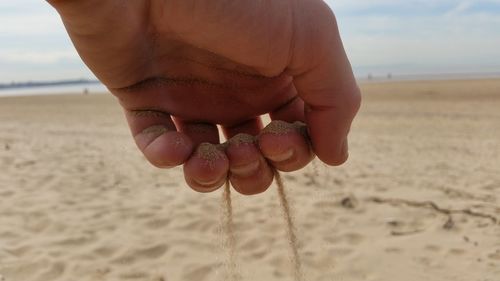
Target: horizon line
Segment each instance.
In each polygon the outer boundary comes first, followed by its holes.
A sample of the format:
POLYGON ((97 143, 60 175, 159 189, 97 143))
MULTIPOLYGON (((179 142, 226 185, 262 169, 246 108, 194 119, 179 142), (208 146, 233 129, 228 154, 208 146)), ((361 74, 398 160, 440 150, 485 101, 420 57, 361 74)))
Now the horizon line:
MULTIPOLYGON (((363 75, 355 75, 356 79, 364 82, 369 81, 404 80, 413 80, 417 79, 428 80, 464 79, 471 78, 469 79, 490 78, 500 78, 500 71, 496 72, 455 72, 425 73, 414 73, 416 74, 403 73, 387 72, 384 74, 379 74, 367 73, 363 75)), ((6 82, 0 82, 0 89, 23 87, 47 86, 72 83, 74 84, 97 83, 102 83, 101 81, 95 78, 70 78, 66 79, 35 80, 14 81, 6 82)))

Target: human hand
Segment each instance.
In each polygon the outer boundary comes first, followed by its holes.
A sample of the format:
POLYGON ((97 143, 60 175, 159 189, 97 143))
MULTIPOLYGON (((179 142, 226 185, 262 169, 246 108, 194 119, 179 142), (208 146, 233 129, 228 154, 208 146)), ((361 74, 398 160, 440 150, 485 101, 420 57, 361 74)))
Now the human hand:
POLYGON ((334 15, 322 0, 247 1, 243 0, 154 0, 132 1, 106 0, 49 0, 59 13, 76 48, 85 63, 119 100, 137 145, 149 161, 157 167, 166 168, 184 164, 185 181, 194 189, 201 192, 213 191, 222 185, 228 176, 236 190, 244 194, 255 194, 266 190, 273 180, 273 166, 282 171, 295 171, 307 165, 316 155, 328 165, 341 165, 348 158, 347 137, 351 123, 360 105, 360 94, 340 38, 334 15), (260 116, 269 113, 271 119, 289 122, 274 122, 263 131, 260 116), (227 138, 235 137, 224 146, 219 145, 219 134, 216 125, 220 125, 227 138), (304 127, 294 121, 305 122, 308 134, 304 134, 304 127))

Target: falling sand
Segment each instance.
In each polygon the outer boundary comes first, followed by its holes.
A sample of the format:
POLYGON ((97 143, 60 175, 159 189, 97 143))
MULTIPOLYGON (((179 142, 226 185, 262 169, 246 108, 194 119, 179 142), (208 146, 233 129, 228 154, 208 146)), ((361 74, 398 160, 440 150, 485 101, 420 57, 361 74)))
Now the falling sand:
POLYGON ((230 188, 230 183, 228 179, 226 182, 222 200, 223 206, 222 227, 224 238, 223 244, 223 248, 227 251, 227 259, 225 263, 227 276, 226 276, 225 280, 230 281, 235 281, 240 279, 237 273, 236 260, 236 242, 234 230, 233 215, 231 195, 230 188))
MULTIPOLYGON (((315 175, 312 166, 282 176, 296 227, 303 273, 307 281, 500 281, 500 140, 500 79, 425 81, 374 81, 361 85, 365 100, 351 134, 351 158, 348 164, 323 174, 323 165, 317 160, 320 176, 315 175), (447 211, 452 210, 450 223, 447 211), (307 239, 300 234, 307 230, 307 239), (496 225, 490 216, 498 218, 496 225)), ((111 94, 57 95, 0 98, 0 274, 8 281, 226 281, 224 263, 226 256, 219 243, 223 238, 220 220, 223 214, 222 187, 219 193, 201 196, 185 187, 182 168, 164 170, 151 168, 130 139, 122 111, 111 94)), ((254 199, 236 195, 236 191, 231 187, 237 248, 236 263, 244 277, 241 281, 294 281, 290 269, 288 244, 276 187, 254 199)))
POLYGON ((286 224, 287 229, 288 242, 290 247, 291 255, 291 259, 293 267, 293 273, 295 281, 302 281, 303 279, 300 257, 298 251, 297 239, 296 235, 296 231, 288 200, 285 191, 284 185, 280 175, 278 171, 274 169, 275 180, 278 188, 278 192, 283 214, 286 224))
MULTIPOLYGON (((227 180, 223 194, 223 203, 224 207, 223 216, 223 224, 224 242, 223 246, 227 253, 227 261, 225 262, 227 273, 226 281, 236 281, 241 279, 237 272, 236 259, 236 239, 234 231, 233 213, 229 179, 227 180)), ((303 277, 300 258, 298 250, 296 231, 293 220, 293 215, 292 215, 282 179, 278 171, 274 169, 274 175, 278 190, 279 197, 284 219, 286 224, 287 238, 291 253, 291 257, 290 257, 293 268, 294 281, 302 281, 303 277)))

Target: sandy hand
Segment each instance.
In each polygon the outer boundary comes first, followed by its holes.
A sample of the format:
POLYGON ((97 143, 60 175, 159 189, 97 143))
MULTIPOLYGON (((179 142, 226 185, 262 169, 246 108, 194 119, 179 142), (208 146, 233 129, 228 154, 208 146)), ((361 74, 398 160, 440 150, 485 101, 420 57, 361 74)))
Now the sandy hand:
POLYGON ((271 165, 282 171, 292 171, 302 168, 312 160, 314 153, 324 162, 330 165, 341 165, 348 158, 347 137, 352 120, 359 108, 360 94, 340 39, 334 15, 322 0, 259 1, 225 0, 204 1, 200 0, 147 1, 95 0, 51 0, 51 4, 57 9, 78 52, 87 65, 118 99, 123 108, 138 147, 153 165, 166 168, 184 164, 186 182, 195 190, 206 192, 214 190, 221 186, 229 173, 232 184, 240 193, 253 194, 265 191, 272 181, 271 165), (218 146, 219 136, 216 125, 221 125, 226 136, 233 139, 224 147, 218 146), (288 122, 275 122, 264 131, 260 117, 267 113, 274 119, 288 122), (310 142, 304 136, 304 127, 293 123, 299 121, 306 123, 310 142))

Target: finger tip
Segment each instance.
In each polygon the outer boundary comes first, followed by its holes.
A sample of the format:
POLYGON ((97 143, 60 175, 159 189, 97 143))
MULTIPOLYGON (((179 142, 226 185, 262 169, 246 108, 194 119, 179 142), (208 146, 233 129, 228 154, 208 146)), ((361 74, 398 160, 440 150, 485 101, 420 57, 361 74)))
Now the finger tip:
POLYGON ((241 177, 231 174, 230 179, 232 185, 235 190, 240 194, 248 196, 260 194, 266 191, 271 185, 273 181, 273 173, 269 167, 262 167, 255 175, 247 177, 241 177))
POLYGON ((186 181, 194 190, 201 192, 210 192, 217 189, 222 186, 227 177, 227 175, 229 168, 229 162, 224 152, 216 145, 206 143, 202 143, 197 148, 191 157, 184 163, 184 173, 186 181))
POLYGON ((193 150, 193 143, 186 135, 173 131, 165 132, 158 136, 145 147, 141 149, 149 162, 153 165, 160 168, 169 168, 181 165, 187 161, 193 150))
POLYGON ((292 124, 281 121, 274 121, 274 125, 266 127, 268 129, 259 135, 258 141, 259 147, 262 153, 272 164, 277 169, 284 172, 291 172, 305 167, 314 157, 310 142, 306 132, 303 130, 307 128, 303 122, 297 122, 292 124))
POLYGON ((223 186, 226 181, 225 177, 221 179, 220 180, 213 183, 204 184, 199 182, 194 179, 187 176, 185 176, 185 180, 189 187, 193 190, 199 193, 208 193, 213 192, 217 190, 222 186, 223 186))
POLYGON ((324 163, 330 166, 340 166, 346 163, 349 157, 349 155, 348 151, 346 147, 344 149, 344 147, 337 151, 328 151, 325 153, 318 153, 317 155, 320 160, 324 163))
POLYGON ((227 156, 231 167, 244 165, 253 162, 258 161, 260 157, 262 157, 261 151, 260 151, 255 142, 255 137, 248 135, 240 135, 229 140, 225 150, 227 156))

